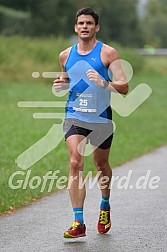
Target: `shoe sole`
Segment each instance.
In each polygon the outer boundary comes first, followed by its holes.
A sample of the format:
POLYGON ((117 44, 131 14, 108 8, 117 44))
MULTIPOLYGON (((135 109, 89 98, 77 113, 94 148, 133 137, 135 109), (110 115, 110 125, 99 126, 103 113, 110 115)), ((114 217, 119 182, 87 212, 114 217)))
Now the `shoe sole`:
POLYGON ((67 233, 65 233, 64 236, 64 238, 77 238, 86 236, 86 234, 81 234, 77 236, 73 236, 67 233))
POLYGON ((105 232, 101 232, 97 231, 101 234, 106 234, 109 230, 105 232))

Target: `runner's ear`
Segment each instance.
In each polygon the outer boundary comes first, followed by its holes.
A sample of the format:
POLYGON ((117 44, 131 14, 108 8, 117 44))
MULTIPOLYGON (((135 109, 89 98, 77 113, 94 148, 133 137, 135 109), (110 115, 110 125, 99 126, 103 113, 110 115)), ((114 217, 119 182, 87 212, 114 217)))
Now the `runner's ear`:
POLYGON ((96 26, 96 33, 99 32, 100 28, 100 25, 98 23, 96 26))
POLYGON ((74 31, 77 33, 78 32, 77 25, 76 23, 74 26, 74 31))

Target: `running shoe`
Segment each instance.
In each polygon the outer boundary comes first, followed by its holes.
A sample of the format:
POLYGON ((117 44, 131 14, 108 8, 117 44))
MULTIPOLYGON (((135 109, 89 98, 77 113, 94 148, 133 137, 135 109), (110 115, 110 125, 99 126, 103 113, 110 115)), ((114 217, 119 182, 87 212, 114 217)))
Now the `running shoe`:
POLYGON ((86 236, 86 228, 85 224, 83 225, 82 226, 78 220, 77 219, 74 223, 73 221, 70 227, 64 234, 64 238, 76 238, 86 236))
POLYGON ((102 209, 100 210, 100 214, 98 223, 97 228, 99 233, 106 233, 110 230, 111 226, 110 213, 110 207, 108 211, 107 209, 107 211, 102 209))

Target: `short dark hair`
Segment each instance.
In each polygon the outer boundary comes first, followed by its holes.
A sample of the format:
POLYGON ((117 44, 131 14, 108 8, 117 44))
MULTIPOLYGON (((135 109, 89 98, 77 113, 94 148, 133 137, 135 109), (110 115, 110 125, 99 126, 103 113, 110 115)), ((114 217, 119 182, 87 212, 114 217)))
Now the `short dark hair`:
POLYGON ((94 19, 96 26, 98 24, 99 20, 99 16, 92 8, 88 7, 80 9, 79 9, 76 14, 76 18, 77 20, 79 16, 84 15, 91 15, 94 19))

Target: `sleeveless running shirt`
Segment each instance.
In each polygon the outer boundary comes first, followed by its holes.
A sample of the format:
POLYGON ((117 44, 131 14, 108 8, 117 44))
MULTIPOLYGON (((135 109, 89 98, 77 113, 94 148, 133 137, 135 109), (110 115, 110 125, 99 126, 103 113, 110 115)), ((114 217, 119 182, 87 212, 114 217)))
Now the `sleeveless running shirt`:
POLYGON ((89 80, 86 73, 90 68, 97 71, 102 79, 111 80, 109 76, 107 67, 103 65, 100 55, 103 44, 99 40, 94 48, 88 54, 84 55, 79 54, 77 50, 77 43, 72 47, 66 63, 65 65, 65 69, 68 75, 70 83, 69 90, 68 98, 66 106, 66 118, 78 119, 79 120, 90 123, 106 123, 111 122, 112 118, 112 111, 110 105, 111 92, 103 88, 97 87, 96 84, 89 80))

